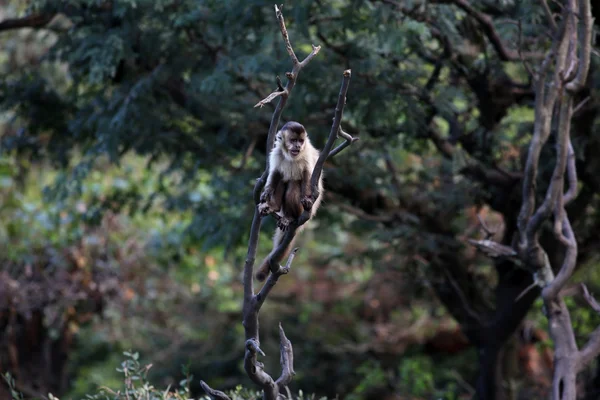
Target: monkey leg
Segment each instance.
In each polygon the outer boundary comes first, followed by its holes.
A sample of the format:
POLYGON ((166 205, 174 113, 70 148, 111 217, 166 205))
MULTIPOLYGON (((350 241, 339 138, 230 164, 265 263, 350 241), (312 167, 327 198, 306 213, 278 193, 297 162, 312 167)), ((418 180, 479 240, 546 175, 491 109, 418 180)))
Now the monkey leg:
MULTIPOLYGON (((269 255, 264 259, 257 271, 255 275, 256 279, 261 282, 265 280, 268 276, 270 272, 270 263, 273 255, 283 239, 285 232, 278 228, 277 228, 274 235, 273 242, 273 248, 269 255)), ((286 248, 282 254, 281 259, 285 258, 289 253, 293 247, 297 234, 299 233, 301 229, 298 229, 294 238, 286 248)), ((281 262, 277 259, 277 263, 281 262)))

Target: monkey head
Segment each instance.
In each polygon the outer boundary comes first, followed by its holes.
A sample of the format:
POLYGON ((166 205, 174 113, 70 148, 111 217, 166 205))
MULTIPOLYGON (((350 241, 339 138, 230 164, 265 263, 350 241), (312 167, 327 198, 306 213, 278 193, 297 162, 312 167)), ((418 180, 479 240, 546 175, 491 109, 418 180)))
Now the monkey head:
POLYGON ((304 126, 297 122, 292 121, 288 122, 281 128, 279 140, 281 140, 281 147, 286 157, 294 159, 303 153, 307 139, 307 134, 304 126))

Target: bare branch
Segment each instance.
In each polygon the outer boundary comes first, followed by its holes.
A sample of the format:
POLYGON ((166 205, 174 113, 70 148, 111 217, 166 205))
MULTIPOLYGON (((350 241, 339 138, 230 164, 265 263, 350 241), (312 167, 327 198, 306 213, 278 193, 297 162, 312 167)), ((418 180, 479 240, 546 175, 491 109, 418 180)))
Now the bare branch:
MULTIPOLYGON (((576 399, 576 374, 600 353, 600 327, 595 330, 582 350, 578 350, 569 311, 563 299, 565 286, 575 270, 578 250, 577 243, 565 206, 577 196, 577 176, 574 151, 571 143, 570 130, 573 114, 573 95, 582 88, 587 78, 591 48, 591 21, 590 0, 573 0, 567 0, 562 11, 562 22, 554 39, 553 47, 542 64, 539 78, 536 83, 536 93, 534 133, 530 144, 523 183, 522 204, 518 219, 519 239, 519 257, 534 273, 534 283, 542 288, 545 312, 549 320, 548 329, 553 340, 556 354, 552 386, 553 399, 576 399), (536 179, 541 150, 548 139, 553 121, 556 133, 556 155, 553 173, 543 203, 535 211, 536 179), (543 224, 553 214, 554 237, 566 248, 561 267, 555 277, 545 250, 541 247, 538 237, 543 224), (549 78, 547 72, 554 57, 553 74, 549 78), (581 15, 583 20, 578 24, 575 15, 581 15), (565 180, 569 188, 564 192, 565 180)), ((589 294, 583 285, 584 295, 593 309, 600 313, 600 306, 589 294)), ((545 0, 541 2, 549 19, 554 21, 545 0)))
POLYGON ((321 48, 321 46, 318 46, 312 45, 312 50, 310 54, 300 63, 299 67, 302 68, 312 60, 319 52, 321 48))
POLYGON ((593 310, 600 314, 600 305, 597 301, 589 292, 586 285, 583 283, 581 283, 581 287, 583 292, 584 297, 593 310))
POLYGON ((289 55, 292 60, 294 67, 295 67, 300 63, 292 47, 287 30, 283 16, 282 11, 283 5, 280 6, 274 5, 276 15, 280 28, 281 32, 283 36, 286 49, 289 55))
MULTIPOLYGON (((311 192, 313 203, 319 195, 318 183, 321 175, 324 163, 331 151, 331 149, 340 131, 340 127, 344 109, 346 102, 346 96, 349 86, 351 75, 351 70, 347 70, 343 72, 343 78, 342 83, 338 97, 334 118, 328 139, 325 146, 321 151, 311 177, 311 192)), ((298 220, 298 226, 300 226, 310 219, 310 211, 304 210, 298 220)))
POLYGON ((224 393, 220 391, 210 388, 208 384, 201 380, 200 384, 202 388, 212 399, 217 400, 230 400, 230 397, 228 396, 224 393))
POLYGON ((469 315, 473 320, 477 321, 480 325, 484 325, 480 315, 472 308, 463 291, 447 269, 443 268, 444 273, 448 282, 449 282, 457 296, 458 296, 467 315, 469 315))
POLYGON ((597 327, 590 335, 588 341, 580 351, 579 354, 578 371, 580 371, 589 365, 600 353, 600 327, 597 327))
POLYGON ((282 370, 281 375, 276 382, 280 388, 288 385, 291 381, 295 373, 293 365, 293 351, 292 344, 286 336, 281 323, 279 323, 280 343, 280 363, 282 370))
POLYGON ((255 103, 254 108, 258 108, 257 107, 261 108, 265 105, 269 103, 273 100, 279 96, 281 96, 287 94, 287 92, 285 89, 280 91, 275 91, 270 94, 264 99, 260 101, 256 104, 255 103))
MULTIPOLYGON (((568 44, 566 39, 568 28, 564 22, 561 27, 562 31, 552 50, 548 53, 539 71, 536 86, 534 133, 529 148, 523 181, 522 204, 518 220, 518 227, 520 234, 519 246, 522 251, 528 250, 532 257, 532 252, 537 246, 537 230, 550 211, 550 206, 549 202, 543 210, 538 210, 535 222, 531 216, 534 212, 535 202, 535 193, 537 172, 541 151, 550 134, 553 110, 558 94, 560 78, 560 71, 564 70, 568 44), (555 70, 553 77, 554 84, 547 86, 546 77, 553 55, 556 55, 555 70)), ((539 265, 541 258, 538 253, 536 257, 539 265)))
POLYGON ((577 176, 575 154, 569 137, 568 145, 567 174, 568 187, 568 191, 564 195, 564 206, 568 205, 577 195, 577 176))
POLYGON ((578 113, 583 107, 591 98, 592 97, 588 96, 587 97, 574 107, 573 114, 574 115, 578 113))
POLYGON ((332 158, 333 157, 339 153, 347 147, 351 145, 355 142, 359 140, 359 138, 357 138, 353 137, 344 131, 343 131, 341 127, 338 135, 342 137, 342 138, 346 140, 331 151, 328 156, 328 158, 332 158))
POLYGON ((579 34, 579 66, 576 77, 566 85, 566 89, 571 92, 578 92, 584 85, 588 75, 591 53, 592 42, 593 20, 591 12, 591 7, 590 0, 580 0, 579 14, 583 20, 581 26, 579 34))
POLYGON ((287 274, 290 270, 292 262, 299 248, 295 248, 291 251, 286 264, 284 267, 280 266, 276 271, 270 271, 272 272, 256 297, 256 301, 254 305, 257 313, 259 311, 266 298, 270 292, 277 282, 280 276, 287 274))
POLYGON ((549 6, 547 2, 547 0, 542 0, 541 3, 542 3, 542 7, 550 25, 552 31, 556 31, 557 29, 556 21, 555 21, 549 6))
POLYGON ((480 240, 468 239, 468 242, 484 253, 487 256, 491 258, 513 258, 517 256, 517 252, 512 248, 501 244, 491 240, 480 240))
POLYGON ((46 26, 55 16, 54 14, 46 15, 34 14, 21 18, 11 19, 7 19, 0 22, 0 32, 10 30, 24 28, 42 28, 46 26))

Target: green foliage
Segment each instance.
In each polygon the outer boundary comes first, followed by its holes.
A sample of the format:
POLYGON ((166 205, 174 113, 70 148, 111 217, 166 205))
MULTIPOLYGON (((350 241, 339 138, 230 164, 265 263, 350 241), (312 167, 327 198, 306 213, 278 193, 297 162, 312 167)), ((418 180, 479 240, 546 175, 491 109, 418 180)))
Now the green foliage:
MULTIPOLYGON (((60 14, 50 25, 25 32, 5 32, 0 39, 0 116, 3 123, 0 141, 0 239, 6 265, 18 276, 32 260, 59 269, 66 265, 60 254, 80 250, 88 270, 118 271, 120 288, 128 301, 108 304, 101 324, 81 328, 81 337, 90 338, 71 356, 75 397, 102 382, 118 387, 111 367, 124 347, 168 358, 151 370, 164 379, 177 375, 172 366, 191 361, 200 372, 238 381, 241 375, 240 268, 244 261, 253 186, 264 166, 265 140, 273 106, 256 109, 252 106, 275 88, 275 77, 291 69, 274 15, 272 3, 262 0, 205 1, 189 0, 33 0, 26 3, 14 0, 6 12, 12 16, 60 14)), ((341 345, 371 344, 374 330, 402 320, 402 311, 440 319, 448 315, 429 291, 443 277, 436 265, 477 279, 456 278, 468 300, 481 291, 485 300, 494 296, 495 272, 489 261, 467 254, 463 239, 477 234, 470 211, 487 207, 512 218, 519 199, 510 198, 511 188, 495 187, 468 167, 479 166, 519 174, 524 146, 530 138, 533 116, 526 72, 521 62, 502 62, 472 16, 448 2, 340 0, 321 2, 299 0, 283 8, 288 30, 298 57, 303 58, 314 44, 324 48, 303 72, 282 116, 305 123, 316 146, 321 148, 330 126, 343 69, 354 70, 342 126, 361 138, 356 147, 328 162, 325 171, 327 198, 312 229, 304 232, 292 279, 279 283, 273 294, 286 301, 267 303, 260 322, 264 331, 282 317, 295 325, 306 365, 321 364, 321 356, 348 361, 335 371, 360 380, 342 384, 358 398, 379 385, 414 396, 455 398, 459 379, 448 376, 428 358, 411 355, 392 367, 357 357, 341 345), (368 284, 382 269, 401 271, 407 303, 394 304, 385 323, 361 320, 368 284), (445 155, 431 139, 431 127, 454 150, 445 155)), ((542 9, 536 2, 472 2, 473 9, 488 12, 496 31, 511 50, 519 40, 517 26, 505 21, 520 21, 528 52, 542 50, 549 44, 542 9)), ((594 248, 598 203, 594 182, 585 185, 584 221, 574 225, 588 248, 594 248)), ((159 396, 161 391, 139 386, 147 371, 130 355, 121 372, 139 377, 133 392, 159 396)), ((298 368, 300 383, 328 389, 330 372, 324 364, 314 376, 298 368)), ((593 122, 575 143, 579 162, 597 138, 593 122)), ((598 322, 595 316, 586 311, 572 315, 583 336, 598 322)), ((265 221, 258 259, 269 250, 273 221, 265 221)), ((460 371, 475 377, 476 360, 460 361, 460 371)), ((255 394, 240 389, 232 395, 251 399, 255 394)), ((593 164, 580 177, 597 176, 593 164)), ((264 347, 278 345, 265 333, 264 347)), ((277 356, 264 361, 277 367, 277 356)), ((549 163, 540 167, 542 175, 553 165, 549 163)))
MULTIPOLYGON (((92 393, 83 395, 82 399, 91 400, 186 400, 191 399, 190 384, 195 378, 186 368, 182 368, 185 378, 180 380, 175 387, 157 388, 149 381, 148 374, 153 365, 142 364, 138 353, 126 352, 122 355, 126 357, 115 370, 121 375, 120 383, 113 385, 103 385, 92 393)), ((257 400, 263 397, 261 393, 238 387, 227 393, 232 400, 257 400)), ((24 400, 23 396, 16 388, 16 382, 9 372, 2 376, 9 386, 12 398, 16 400, 24 400)), ((292 400, 327 400, 326 397, 315 397, 315 395, 305 395, 301 390, 294 396, 288 390, 286 398, 292 400)), ((199 396, 199 400, 211 400, 208 395, 199 396)), ((49 400, 61 400, 57 397, 48 394, 49 400)))
POLYGON ((15 388, 16 386, 15 381, 10 372, 6 372, 3 376, 3 378, 6 382, 10 391, 12 399, 15 400, 23 400, 24 398, 22 394, 15 388))

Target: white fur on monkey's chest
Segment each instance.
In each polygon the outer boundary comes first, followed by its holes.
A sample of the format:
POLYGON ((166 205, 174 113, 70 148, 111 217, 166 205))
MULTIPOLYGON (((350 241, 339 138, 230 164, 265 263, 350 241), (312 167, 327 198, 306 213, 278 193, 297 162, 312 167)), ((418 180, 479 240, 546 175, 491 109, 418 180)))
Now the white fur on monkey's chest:
POLYGON ((307 162, 298 162, 289 160, 285 157, 281 160, 280 167, 280 172, 282 173, 284 181, 297 180, 301 180, 303 177, 303 173, 307 168, 307 162))

